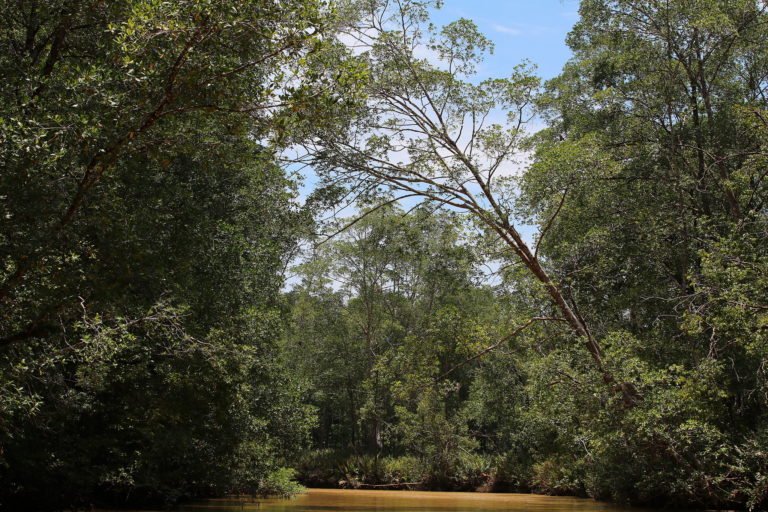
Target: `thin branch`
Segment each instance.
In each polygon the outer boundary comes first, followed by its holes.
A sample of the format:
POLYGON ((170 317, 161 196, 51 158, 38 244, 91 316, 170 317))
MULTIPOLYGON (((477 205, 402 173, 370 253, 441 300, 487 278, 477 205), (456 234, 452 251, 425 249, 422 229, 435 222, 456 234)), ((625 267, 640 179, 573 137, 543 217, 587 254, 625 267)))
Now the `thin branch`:
POLYGON ((444 379, 444 378, 460 368, 480 358, 504 344, 510 341, 536 322, 545 321, 555 321, 568 323, 566 319, 555 317, 535 317, 528 320, 526 323, 519 327, 496 343, 488 347, 469 358, 456 365, 439 376, 436 380, 437 381, 444 379))
POLYGON ((362 215, 358 216, 348 223, 346 224, 336 231, 327 236, 324 240, 316 244, 318 247, 323 245, 335 237, 353 226, 364 219, 371 214, 384 207, 406 198, 420 196, 422 194, 411 193, 387 201, 379 204, 363 213, 362 215))
POLYGON ((565 191, 564 191, 556 210, 553 214, 548 220, 541 232, 536 244, 534 253, 534 257, 538 259, 538 254, 541 242, 542 242, 545 236, 553 224, 556 218, 560 212, 565 202, 567 195, 569 191, 569 187, 566 187, 565 191))

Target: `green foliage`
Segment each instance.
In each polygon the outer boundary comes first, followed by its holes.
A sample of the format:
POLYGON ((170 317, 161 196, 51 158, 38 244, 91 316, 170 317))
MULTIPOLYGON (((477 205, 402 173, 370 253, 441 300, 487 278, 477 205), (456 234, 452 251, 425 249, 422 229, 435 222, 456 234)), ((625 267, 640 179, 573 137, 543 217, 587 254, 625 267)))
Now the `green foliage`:
MULTIPOLYGON (((471 274, 449 265, 439 277, 411 264, 398 236, 373 223, 313 262, 313 287, 300 292, 334 298, 335 334, 345 341, 345 361, 354 361, 357 376, 343 405, 323 404, 339 430, 363 429, 340 444, 320 432, 324 446, 350 447, 373 456, 414 457, 422 466, 425 487, 470 488, 481 480, 555 494, 576 494, 641 504, 760 509, 765 506, 766 354, 767 240, 766 208, 767 74, 765 7, 756 2, 589 0, 580 4, 580 18, 568 40, 575 54, 559 76, 543 86, 522 66, 509 79, 480 81, 473 75, 491 44, 467 19, 439 28, 425 25, 429 4, 404 1, 379 13, 384 24, 368 26, 367 82, 368 110, 343 133, 322 139, 326 150, 317 157, 323 176, 425 197, 418 211, 439 203, 472 217, 457 229, 465 236, 470 225, 488 228, 469 263, 473 268, 488 260, 501 269, 498 287, 447 277, 471 274), (520 179, 495 175, 495 168, 527 148, 535 158, 520 179), (444 283, 461 293, 433 294, 401 285, 392 275, 418 275, 418 283, 444 283), (548 127, 526 140, 521 130, 532 103, 548 127), (515 240, 514 218, 539 226, 535 245, 515 240), (478 128, 471 120, 508 112, 509 123, 478 128), (533 323, 512 340, 503 338, 531 318, 561 318, 533 323), (438 57, 427 62, 412 51, 426 44, 438 57), (345 283, 331 292, 329 282, 345 283)), ((451 255, 437 250, 430 258, 451 261, 451 255)), ((409 232, 398 218, 385 222, 409 232)), ((364 470, 382 479, 378 465, 364 470)))
MULTIPOLYGON (((434 488, 473 489, 488 480, 489 468, 486 459, 470 452, 477 446, 469 433, 462 405, 474 366, 463 363, 488 345, 497 328, 490 320, 498 318, 490 289, 474 285, 477 257, 465 241, 460 218, 452 214, 433 214, 422 208, 407 215, 395 207, 374 210, 337 239, 324 244, 301 268, 303 283, 291 292, 294 319, 287 350, 294 355, 297 371, 309 380, 313 404, 319 408, 320 424, 315 434, 316 445, 332 448, 341 455, 341 475, 348 485, 417 483, 434 488), (342 283, 336 290, 330 283, 342 283)), ((305 466, 301 473, 309 479, 321 470, 305 466)), ((334 480, 326 474, 321 480, 334 480)))
MULTIPOLYGON (((742 455, 766 427, 763 372, 766 354, 761 323, 765 292, 765 182, 764 178, 765 125, 760 116, 765 107, 764 86, 746 77, 765 75, 764 11, 752 2, 632 2, 595 0, 581 3, 581 18, 568 40, 576 55, 558 78, 551 81, 539 103, 551 125, 534 139, 537 159, 523 179, 524 213, 549 228, 540 246, 548 264, 591 323, 604 349, 605 363, 620 381, 634 382, 645 399, 628 410, 602 394, 570 353, 551 354, 548 369, 570 374, 567 382, 540 393, 555 398, 539 403, 541 414, 562 424, 558 437, 575 443, 569 449, 577 463, 557 462, 552 468, 570 467, 593 496, 632 502, 708 506, 759 506, 759 479, 741 473, 742 455)), ((764 463, 752 459, 755 469, 764 463)))
POLYGON ((260 481, 257 493, 261 496, 276 497, 289 497, 303 492, 304 488, 295 481, 296 471, 290 468, 280 468, 264 476, 260 481))
POLYGON ((583 485, 584 477, 580 467, 564 457, 548 458, 534 464, 532 468, 531 486, 535 490, 550 495, 575 495, 579 496, 584 495, 583 485))
POLYGON ((283 334, 280 293, 286 261, 311 222, 311 213, 296 206, 296 185, 278 164, 279 144, 323 125, 330 130, 353 95, 340 102, 328 85, 331 72, 353 85, 342 64, 343 46, 322 35, 337 25, 332 11, 323 1, 136 1, 118 2, 1 2, 0 7, 7 18, 0 31, 0 167, 0 504, 16 510, 119 505, 170 505, 182 499, 256 490, 268 484, 281 493, 294 491, 281 467, 307 442, 315 418, 295 379, 285 371, 279 342, 283 334))
POLYGON ((385 457, 381 459, 382 475, 383 481, 394 484, 409 484, 424 482, 425 469, 419 458, 414 456, 401 456, 399 457, 385 457))

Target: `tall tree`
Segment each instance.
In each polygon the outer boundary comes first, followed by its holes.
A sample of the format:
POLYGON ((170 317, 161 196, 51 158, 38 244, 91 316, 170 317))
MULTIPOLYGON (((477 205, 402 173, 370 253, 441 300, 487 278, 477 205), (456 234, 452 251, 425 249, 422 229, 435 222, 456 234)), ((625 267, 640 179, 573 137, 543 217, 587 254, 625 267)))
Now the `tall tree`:
POLYGON ((525 240, 515 222, 515 186, 510 172, 523 156, 526 124, 533 118, 532 106, 539 83, 525 66, 517 66, 510 78, 476 81, 476 67, 492 46, 471 21, 463 19, 449 24, 438 31, 425 27, 429 9, 435 2, 405 1, 364 3, 364 21, 352 29, 348 37, 355 41, 369 70, 367 86, 368 102, 365 109, 343 134, 332 132, 318 139, 310 151, 313 160, 331 180, 344 178, 365 189, 384 184, 404 196, 417 196, 473 214, 487 229, 496 234, 549 295, 556 313, 541 315, 536 320, 554 320, 569 326, 578 341, 585 346, 606 383, 617 389, 629 404, 636 402, 639 396, 632 383, 618 381, 605 366, 599 342, 573 300, 550 275, 537 250, 525 240), (427 51, 431 59, 419 57, 427 51))
POLYGON ((759 481, 745 466, 764 467, 764 463, 742 456, 762 444, 766 407, 763 347, 764 279, 766 244, 765 115, 766 105, 766 5, 761 2, 659 2, 590 1, 581 3, 581 19, 568 39, 575 53, 561 76, 549 83, 540 103, 552 124, 540 135, 534 164, 523 180, 522 194, 529 206, 527 212, 549 231, 540 249, 564 289, 578 300, 580 311, 606 343, 606 360, 615 374, 637 382, 647 401, 633 413, 620 415, 593 430, 578 428, 594 445, 595 488, 608 495, 644 501, 655 499, 727 504, 750 502, 756 507, 766 498, 759 481), (615 471, 631 452, 638 464, 615 471), (656 475, 641 483, 640 466, 656 475))
POLYGON ((83 213, 115 174, 115 168, 148 154, 156 161, 166 161, 183 146, 193 147, 206 137, 201 119, 215 117, 222 126, 229 126, 231 135, 263 137, 284 105, 296 103, 307 91, 294 76, 298 76, 297 58, 319 48, 317 34, 324 29, 324 9, 321 2, 299 0, 290 2, 120 2, 8 2, 2 6, 5 22, 0 41, 5 79, 1 87, 3 173, 0 190, 3 201, 3 272, 0 285, 0 299, 3 303, 2 344, 20 341, 49 320, 58 303, 34 304, 42 294, 55 294, 57 276, 67 275, 67 254, 78 251, 75 234, 83 213))
POLYGON ((263 489, 286 475, 275 471, 305 442, 312 420, 280 358, 279 292, 286 260, 311 219, 295 203, 295 185, 277 164, 275 143, 331 118, 319 115, 335 104, 324 85, 328 74, 318 71, 335 50, 320 34, 332 28, 332 12, 323 1, 164 2, 144 0, 124 2, 6 2, 2 3, 0 112, 0 160, 4 170, 0 179, 0 460, 0 502, 18 510, 89 506, 95 503, 172 503, 182 498, 263 489))

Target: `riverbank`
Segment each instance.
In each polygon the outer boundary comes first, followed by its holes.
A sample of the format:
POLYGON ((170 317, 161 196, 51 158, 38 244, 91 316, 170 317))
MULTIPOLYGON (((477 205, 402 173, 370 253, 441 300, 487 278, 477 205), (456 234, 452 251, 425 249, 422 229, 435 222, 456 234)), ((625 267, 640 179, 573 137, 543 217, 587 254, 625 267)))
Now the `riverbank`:
POLYGON ((544 495, 588 497, 588 493, 579 480, 558 472, 553 464, 511 464, 508 459, 473 453, 464 453, 445 464, 437 464, 412 456, 380 456, 352 454, 330 450, 317 450, 306 454, 296 466, 296 477, 301 484, 309 488, 375 490, 392 490, 503 493, 536 493, 544 495))

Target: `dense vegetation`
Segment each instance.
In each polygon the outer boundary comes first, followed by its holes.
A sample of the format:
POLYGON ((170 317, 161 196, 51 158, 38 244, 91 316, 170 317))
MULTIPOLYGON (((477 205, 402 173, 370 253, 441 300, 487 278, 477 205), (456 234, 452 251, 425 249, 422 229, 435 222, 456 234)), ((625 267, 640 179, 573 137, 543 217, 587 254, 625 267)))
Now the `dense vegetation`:
POLYGON ((0 38, 1 215, 0 364, 0 502, 13 510, 107 503, 171 503, 184 496, 202 496, 234 490, 254 491, 278 477, 287 457, 302 446, 314 420, 279 358, 281 273, 307 222, 307 212, 296 206, 294 184, 276 162, 276 127, 296 126, 316 117, 311 111, 297 115, 297 105, 311 97, 320 110, 329 99, 322 94, 322 76, 310 76, 314 56, 333 51, 318 40, 327 23, 328 9, 313 1, 261 2, 210 1, 30 2, 13 0, 1 3, 3 26, 0 38))
POLYGON ((509 78, 479 80, 476 71, 492 45, 468 19, 433 28, 428 21, 433 2, 368 0, 330 5, 318 0, 111 1, 0 1, 0 110, 0 510, 36 510, 107 505, 155 505, 232 492, 283 494, 296 491, 293 475, 307 485, 472 490, 529 490, 645 504, 766 509, 768 499, 768 5, 752 0, 581 0, 580 19, 568 39, 574 55, 557 78, 542 84, 527 65, 516 66, 509 78), (315 192, 298 201, 297 164, 311 165, 315 192))

